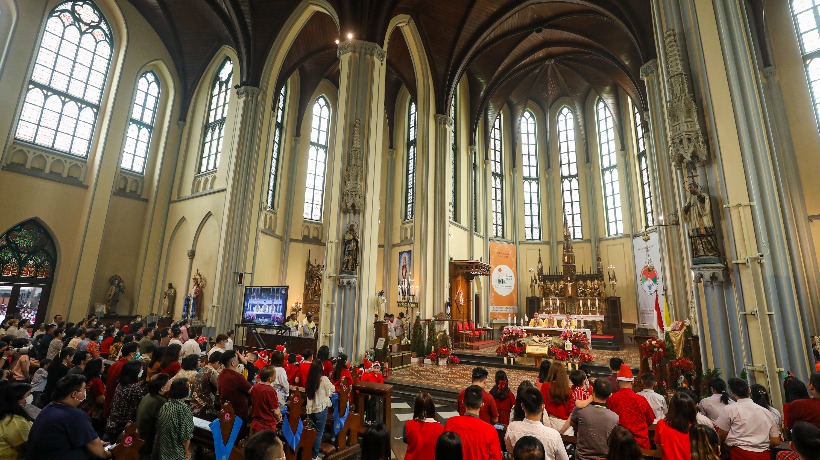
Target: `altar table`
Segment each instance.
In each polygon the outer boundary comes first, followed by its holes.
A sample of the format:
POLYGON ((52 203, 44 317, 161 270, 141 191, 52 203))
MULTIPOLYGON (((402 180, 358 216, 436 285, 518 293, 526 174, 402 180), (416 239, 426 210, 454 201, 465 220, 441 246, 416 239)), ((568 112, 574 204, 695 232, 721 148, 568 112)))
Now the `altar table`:
POLYGON ((590 342, 591 343, 591 329, 568 329, 557 327, 534 327, 526 326, 521 328, 529 334, 543 335, 554 336, 559 336, 566 330, 572 330, 576 332, 581 332, 585 334, 590 342))

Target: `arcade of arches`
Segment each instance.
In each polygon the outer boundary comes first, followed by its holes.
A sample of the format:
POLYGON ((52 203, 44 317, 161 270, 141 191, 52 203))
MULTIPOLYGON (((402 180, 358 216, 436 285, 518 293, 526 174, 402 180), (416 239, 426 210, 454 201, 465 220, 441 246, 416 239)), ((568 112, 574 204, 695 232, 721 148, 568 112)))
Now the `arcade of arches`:
POLYGON ((197 317, 222 332, 241 322, 245 286, 289 286, 287 310, 313 302, 319 321, 319 343, 344 348, 356 362, 373 343, 373 318, 380 307, 398 316, 400 295, 413 293, 421 318, 450 313, 483 325, 530 318, 529 300, 539 309, 562 300, 547 292, 551 278, 565 261, 565 232, 579 278, 601 271, 605 292, 575 296, 576 308, 589 310, 604 298, 619 298, 621 332, 630 337, 661 322, 687 321, 700 338, 703 365, 733 377, 744 369, 758 382, 777 386, 777 371, 788 370, 805 380, 814 365, 809 338, 820 333, 817 218, 820 214, 820 159, 819 16, 796 1, 765 2, 761 0, 497 1, 312 0, 211 2, 188 0, 4 0, 0 4, 0 124, 0 300, 7 311, 44 319, 59 314, 74 322, 108 303, 115 283, 117 314, 181 314, 198 273, 197 317), (471 278, 458 288, 450 268, 472 261, 487 262, 494 275, 471 278), (169 282, 179 292, 172 306, 162 302, 169 282))

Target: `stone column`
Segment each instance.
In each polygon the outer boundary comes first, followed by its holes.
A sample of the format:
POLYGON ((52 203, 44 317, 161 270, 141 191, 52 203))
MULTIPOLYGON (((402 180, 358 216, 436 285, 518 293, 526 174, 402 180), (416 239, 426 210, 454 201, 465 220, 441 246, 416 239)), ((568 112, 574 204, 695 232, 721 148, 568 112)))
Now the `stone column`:
POLYGON ((262 114, 259 88, 248 86, 242 86, 236 89, 239 106, 236 114, 238 121, 236 125, 238 130, 233 158, 226 163, 232 167, 227 172, 227 189, 225 193, 225 203, 214 282, 213 299, 207 305, 218 305, 217 311, 204 311, 207 306, 197 306, 199 318, 208 317, 210 325, 220 331, 229 330, 240 316, 243 291, 243 286, 236 283, 236 272, 252 271, 248 267, 249 257, 248 243, 251 232, 251 221, 256 207, 253 203, 259 150, 261 120, 262 114))
POLYGON ((285 207, 283 211, 284 220, 283 225, 279 279, 279 283, 283 285, 287 284, 288 263, 293 221, 293 212, 295 204, 296 194, 296 178, 298 167, 300 136, 294 136, 291 145, 291 152, 287 159, 288 169, 285 207))
POLYGON ((476 231, 477 207, 478 202, 476 194, 477 192, 478 171, 473 169, 474 165, 478 166, 476 147, 475 145, 469 145, 469 169, 468 190, 468 207, 469 209, 467 226, 469 230, 470 239, 469 244, 469 256, 471 260, 476 259, 475 242, 476 231))
POLYGON ((340 346, 354 362, 360 360, 364 352, 373 345, 373 318, 378 287, 376 283, 378 266, 379 208, 381 189, 383 118, 385 75, 385 52, 377 43, 355 40, 339 43, 338 52, 340 67, 339 109, 336 118, 334 151, 328 161, 328 179, 325 202, 330 212, 327 219, 326 278, 323 283, 321 319, 324 333, 333 334, 322 338, 321 343, 330 343, 334 353, 340 346), (346 233, 352 230, 360 241, 350 254, 359 260, 354 270, 344 264, 346 233))
POLYGON ((391 278, 392 256, 393 249, 394 209, 392 205, 396 188, 397 181, 395 179, 395 161, 396 153, 395 149, 388 149, 387 154, 387 165, 386 169, 387 177, 384 183, 387 185, 384 191, 384 198, 383 202, 385 207, 384 218, 384 236, 382 289, 385 293, 386 305, 392 305, 393 300, 391 296, 392 288, 395 284, 396 278, 391 278))
POLYGON ((452 154, 452 145, 453 119, 446 115, 436 114, 435 119, 435 156, 432 160, 435 165, 431 172, 434 182, 435 193, 425 201, 429 204, 432 200, 434 209, 433 220, 433 243, 432 260, 433 268, 432 279, 433 301, 433 314, 443 311, 445 302, 449 297, 446 287, 449 280, 449 231, 451 191, 452 163, 450 159, 452 154))

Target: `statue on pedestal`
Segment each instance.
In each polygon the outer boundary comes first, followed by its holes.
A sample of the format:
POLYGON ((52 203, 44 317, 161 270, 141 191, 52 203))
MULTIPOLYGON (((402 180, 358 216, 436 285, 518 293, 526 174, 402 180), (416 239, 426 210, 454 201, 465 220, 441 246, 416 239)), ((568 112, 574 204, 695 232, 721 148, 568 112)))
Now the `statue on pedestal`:
POLYGON ((114 275, 109 278, 109 288, 107 294, 108 313, 112 314, 116 314, 116 308, 119 302, 121 294, 125 291, 124 280, 118 275, 114 275))
POLYGON ((357 234, 355 223, 350 223, 346 232, 343 238, 343 249, 342 272, 355 273, 357 270, 359 263, 359 238, 357 234))
POLYGON ((175 302, 177 292, 172 283, 168 283, 167 288, 163 295, 162 306, 162 310, 163 314, 167 317, 172 317, 174 312, 175 302))
POLYGON ((712 264, 720 263, 720 256, 712 218, 710 197, 703 192, 699 185, 693 179, 687 186, 690 195, 686 203, 681 210, 681 216, 688 228, 688 233, 692 248, 693 265, 712 264))
POLYGON ((196 318, 197 308, 203 306, 202 290, 207 283, 197 268, 192 278, 192 286, 190 294, 191 299, 190 306, 190 318, 192 319, 196 318))

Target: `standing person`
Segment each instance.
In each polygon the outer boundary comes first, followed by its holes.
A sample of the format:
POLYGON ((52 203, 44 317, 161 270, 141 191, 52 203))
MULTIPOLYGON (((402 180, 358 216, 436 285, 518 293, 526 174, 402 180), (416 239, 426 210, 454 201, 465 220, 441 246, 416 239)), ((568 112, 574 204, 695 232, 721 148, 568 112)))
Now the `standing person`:
POLYGON ((73 348, 63 348, 60 353, 57 360, 50 365, 45 387, 41 398, 41 402, 44 406, 53 400, 53 393, 59 380, 67 375, 69 369, 69 365, 75 352, 73 348))
POLYGON ((37 357, 41 360, 47 358, 49 346, 50 346, 51 342, 55 337, 55 333, 57 329, 57 325, 53 324, 45 325, 45 332, 40 338, 37 347, 37 357))
MULTIPOLYGON (((540 388, 543 397, 547 418, 544 423, 552 427, 557 430, 562 428, 569 418, 574 408, 575 404, 571 394, 571 387, 564 364, 553 364, 550 368, 546 383, 545 381, 540 388)), ((569 435, 573 434, 570 430, 569 435)))
POLYGON ((405 456, 405 460, 430 460, 435 458, 436 443, 438 438, 444 431, 444 427, 435 420, 436 411, 434 402, 432 398, 428 393, 422 392, 416 397, 414 405, 413 419, 407 421, 404 426, 402 439, 407 445, 407 450, 405 456))
POLYGON ((390 460, 392 455, 390 444, 390 433, 384 423, 376 423, 369 426, 366 430, 362 438, 360 460, 390 460))
POLYGON ((92 359, 100 358, 101 354, 100 347, 98 342, 98 338, 100 333, 98 330, 91 330, 88 335, 89 342, 86 346, 86 352, 90 355, 92 359))
POLYGON ((189 338, 183 343, 180 356, 184 358, 191 355, 200 356, 202 353, 199 344, 195 338, 189 338))
POLYGON ((801 381, 792 375, 788 375, 784 378, 783 387, 784 393, 783 414, 784 424, 788 425, 789 416, 788 409, 792 402, 802 399, 808 399, 811 397, 808 392, 807 386, 801 381))
POLYGON ((312 457, 314 460, 318 459, 319 450, 327 419, 328 410, 332 405, 331 400, 331 396, 334 391, 334 387, 328 378, 323 375, 323 367, 320 362, 316 362, 311 365, 305 385, 305 395, 307 399, 305 412, 313 422, 317 432, 317 436, 312 449, 312 457))
POLYGON ((725 381, 719 378, 709 380, 708 387, 712 394, 708 397, 701 399, 698 405, 699 411, 705 415, 714 422, 722 415, 727 406, 734 403, 730 398, 725 381))
POLYGON ((639 460, 643 458, 642 452, 632 433, 622 426, 615 426, 610 434, 607 445, 608 452, 605 460, 639 460))
MULTIPOLYGON (((498 410, 494 398, 485 389, 489 371, 482 367, 475 367, 472 372, 472 385, 481 388, 482 392, 482 404, 479 408, 479 418, 485 422, 493 424, 498 423, 498 410)), ((464 401, 465 395, 467 390, 465 388, 459 395, 457 399, 457 410, 460 415, 464 415, 467 411, 467 407, 464 401)))
POLYGON ((690 452, 691 460, 720 460, 720 440, 716 432, 713 427, 701 424, 695 424, 690 427, 689 435, 690 439, 690 452))
POLYGON ((272 384, 277 393, 277 397, 281 407, 286 404, 288 399, 290 386, 288 382, 287 374, 284 368, 284 352, 276 350, 271 353, 271 364, 275 370, 275 376, 272 384))
POLYGON ((270 430, 275 431, 278 423, 282 420, 282 415, 280 411, 280 404, 276 389, 272 386, 276 372, 274 366, 266 366, 259 372, 260 382, 254 385, 251 390, 252 408, 252 420, 250 426, 250 431, 251 435, 261 431, 270 430))
POLYGON ((671 399, 668 412, 666 416, 658 421, 654 440, 661 452, 663 460, 688 460, 690 456, 690 438, 689 434, 691 426, 696 423, 697 407, 695 403, 688 394, 681 392, 676 392, 671 399))
POLYGON ((300 325, 300 336, 307 338, 315 338, 316 336, 317 327, 313 320, 312 314, 308 313, 305 319, 300 325))
POLYGON ((179 337, 181 333, 181 331, 178 327, 174 327, 170 329, 170 335, 169 346, 173 345, 177 345, 181 348, 183 344, 183 340, 182 342, 179 337))
MULTIPOLYGON (((516 396, 516 402, 511 413, 511 421, 522 421, 526 418, 521 402, 526 388, 534 388, 538 389, 528 380, 523 380, 519 385, 517 389, 516 396)), ((543 395, 542 398, 543 401, 543 395)))
POLYGON ((471 385, 465 389, 463 393, 462 404, 465 410, 464 415, 449 418, 445 425, 445 431, 452 431, 459 435, 462 441, 463 456, 464 460, 475 460, 502 459, 499 436, 494 426, 480 419, 480 415, 486 391, 478 385, 471 385))
POLYGON ((498 412, 498 424, 507 426, 510 422, 510 417, 512 409, 516 404, 516 398, 512 394, 509 388, 508 378, 506 372, 502 370, 498 370, 495 375, 495 384, 489 392, 495 401, 498 412))
POLYGON ((67 375, 83 374, 85 366, 91 359, 90 355, 85 351, 77 351, 74 355, 72 359, 72 368, 68 371, 67 375))
POLYGON ((218 400, 217 395, 219 374, 222 367, 221 362, 222 352, 216 352, 208 356, 208 364, 204 366, 194 379, 192 387, 192 395, 190 401, 193 413, 198 417, 207 419, 211 419, 218 414, 218 400))
POLYGON ((249 397, 250 397, 251 385, 243 375, 238 372, 239 361, 237 353, 231 349, 222 354, 221 361, 224 368, 219 374, 217 381, 218 393, 221 403, 230 402, 234 409, 235 415, 243 420, 243 425, 238 439, 244 438, 249 427, 250 416, 249 397))
POLYGON ((111 406, 111 401, 113 400, 119 381, 120 374, 125 364, 130 361, 136 356, 138 349, 137 343, 129 342, 121 347, 122 356, 119 360, 112 364, 108 370, 106 385, 104 416, 109 417, 111 406))
POLYGON ((526 418, 522 421, 511 422, 508 427, 504 438, 507 452, 512 452, 517 446, 517 442, 527 436, 532 436, 539 440, 543 446, 545 458, 551 460, 568 460, 568 456, 560 434, 553 428, 544 425, 541 421, 544 409, 543 397, 540 391, 534 388, 526 388, 523 393, 521 404, 526 418))
POLYGON ((229 350, 225 347, 228 340, 228 336, 224 334, 220 334, 216 336, 214 345, 208 352, 209 357, 213 352, 221 352, 223 353, 229 350))
POLYGON ((191 458, 190 445, 194 430, 193 417, 190 408, 184 400, 188 395, 188 382, 183 378, 173 383, 169 392, 169 400, 159 408, 157 419, 155 441, 153 448, 153 460, 185 460, 191 458))
POLYGON ((113 398, 111 402, 109 416, 106 423, 106 436, 111 441, 115 441, 119 435, 124 429, 127 423, 135 420, 137 408, 141 399, 145 393, 143 385, 139 378, 140 371, 142 370, 142 364, 138 361, 130 361, 123 366, 113 398))
POLYGON ((32 423, 32 419, 23 407, 27 398, 31 393, 31 386, 24 383, 4 383, 0 392, 0 460, 16 460, 25 458, 25 453, 28 447, 27 442, 32 423))
POLYGON ((330 350, 328 346, 324 345, 318 348, 316 356, 317 360, 321 361, 323 365, 323 373, 326 377, 330 377, 333 370, 333 366, 330 360, 330 350))
MULTIPOLYGON (((619 416, 607 408, 606 403, 611 394, 611 387, 608 379, 600 378, 593 383, 593 398, 590 404, 582 408, 575 407, 566 426, 572 426, 575 430, 577 440, 575 460, 592 460, 606 457, 608 450, 608 441, 610 434, 618 424, 619 416)), ((567 430, 561 429, 562 433, 567 430)))
POLYGON ((101 357, 109 358, 110 353, 110 348, 114 341, 114 337, 115 331, 113 327, 108 327, 106 329, 101 342, 100 343, 100 349, 99 349, 101 357))
POLYGON ((305 349, 302 354, 303 360, 298 366, 299 371, 297 374, 296 382, 298 387, 304 387, 307 381, 308 375, 313 362, 313 351, 310 349, 305 349))
POLYGON ((614 357, 609 360, 609 365, 611 373, 607 378, 611 386, 613 394, 619 391, 620 387, 618 378, 618 374, 621 368, 624 363, 621 358, 614 357))
POLYGON ((31 385, 32 385, 33 404, 39 408, 41 405, 41 397, 46 385, 48 373, 48 368, 50 367, 52 360, 45 358, 40 361, 40 368, 36 371, 32 377, 31 385))
POLYGON ((182 368, 179 358, 181 347, 179 344, 168 345, 163 354, 159 365, 160 369, 159 372, 167 374, 173 378, 182 368))
POLYGON ((234 330, 230 330, 225 334, 227 338, 225 345, 226 350, 233 350, 234 344, 235 335, 235 331, 234 330))
MULTIPOLYGON (((12 362, 10 370, 12 379, 18 381, 30 381, 30 377, 31 357, 23 350, 21 351, 15 351, 12 357, 13 362, 12 362)), ((14 348, 18 350, 28 345, 25 339, 16 339, 12 344, 14 348)))
POLYGON ((197 368, 199 360, 198 356, 190 355, 183 359, 181 365, 181 370, 174 375, 166 384, 166 386, 162 391, 163 395, 168 392, 172 383, 177 380, 184 378, 188 380, 189 385, 193 385, 195 377, 199 374, 197 368))
POLYGON ((667 402, 663 396, 655 391, 655 388, 657 383, 654 374, 650 372, 645 372, 641 377, 641 381, 643 385, 643 389, 639 392, 637 394, 645 398, 654 412, 656 422, 665 417, 668 410, 667 402))
POLYGON ((161 391, 170 378, 165 374, 157 374, 148 381, 146 385, 148 393, 141 399, 137 409, 136 421, 135 423, 141 438, 144 442, 140 449, 140 454, 150 458, 155 439, 157 423, 160 408, 166 403, 166 398, 160 394, 161 391))
POLYGON ((607 400, 607 407, 619 416, 619 424, 633 433, 635 439, 642 448, 651 449, 649 438, 648 429, 655 419, 655 414, 646 399, 636 394, 632 388, 634 378, 631 369, 623 363, 617 377, 621 389, 607 400))
POLYGON ((27 455, 27 460, 55 459, 68 460, 98 458, 104 459, 111 458, 112 454, 104 449, 104 445, 92 425, 87 415, 76 407, 86 398, 86 385, 84 375, 72 375, 60 379, 53 391, 54 400, 39 413, 30 430, 28 440, 29 445, 36 446, 36 449, 30 449, 27 455))
POLYGON ((143 337, 138 341, 139 348, 140 354, 146 354, 148 347, 152 345, 156 346, 153 339, 155 334, 154 328, 149 327, 145 329, 143 337))
POLYGON ((435 460, 463 460, 463 448, 460 437, 457 433, 450 431, 445 431, 437 438, 435 446, 435 460))
POLYGON ((180 333, 179 337, 180 341, 184 343, 191 339, 189 336, 188 324, 188 320, 184 319, 179 324, 180 333))
POLYGON ((55 330, 54 339, 49 344, 47 352, 45 356, 48 359, 54 360, 59 354, 63 347, 63 340, 64 330, 60 328, 55 330))
POLYGON ((807 422, 799 421, 794 424, 792 431, 792 436, 791 447, 798 455, 801 460, 817 460, 820 455, 820 429, 807 422))
POLYGON ((815 373, 810 376, 807 388, 811 398, 793 401, 789 406, 787 421, 787 426, 791 429, 796 421, 804 421, 820 428, 820 373, 815 373))
POLYGON ((103 417, 105 397, 105 385, 102 380, 103 364, 102 359, 91 359, 86 365, 83 373, 87 382, 87 391, 86 400, 78 407, 87 413, 96 431, 101 435, 105 432, 105 418, 103 417))
POLYGON ((353 379, 352 374, 348 368, 347 355, 341 352, 335 359, 335 363, 330 377, 331 381, 338 392, 340 386, 343 378, 347 377, 352 385, 353 379))
POLYGON ((728 385, 737 402, 730 406, 726 406, 724 412, 715 423, 720 438, 730 449, 730 460, 766 460, 770 458, 769 447, 778 445, 781 441, 779 428, 774 424, 774 418, 770 412, 754 403, 750 398, 750 387, 746 381, 737 378, 733 378, 728 380, 728 385))
POLYGON ((755 384, 750 387, 751 395, 751 399, 760 406, 766 409, 772 414, 775 423, 778 429, 782 430, 783 422, 782 416, 776 408, 772 407, 769 392, 763 385, 755 384))

